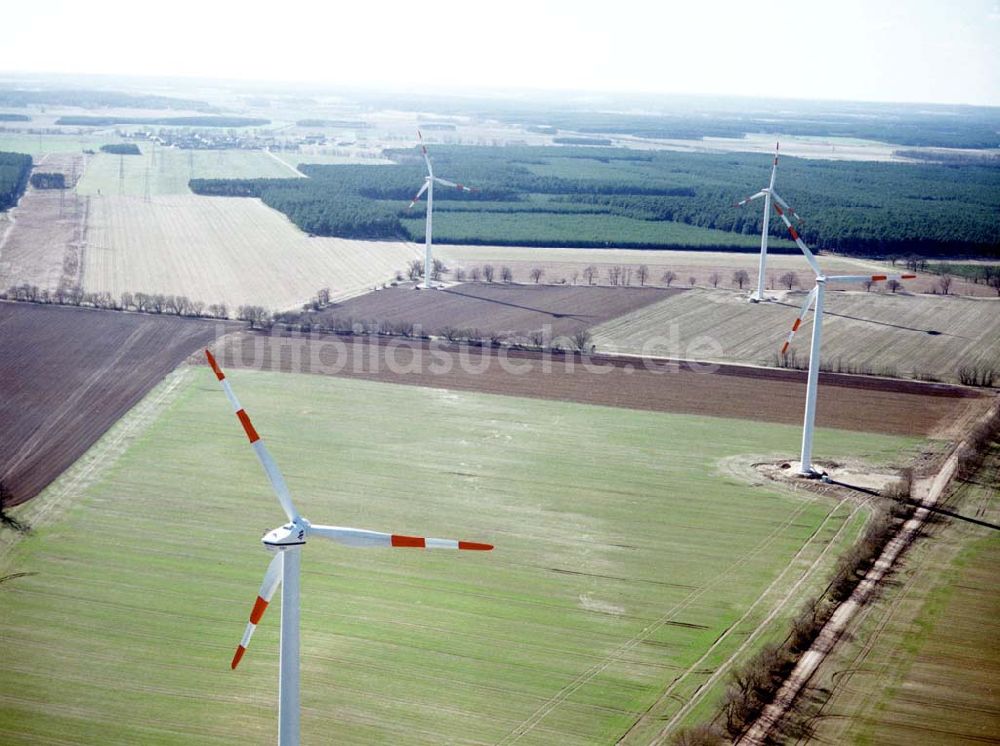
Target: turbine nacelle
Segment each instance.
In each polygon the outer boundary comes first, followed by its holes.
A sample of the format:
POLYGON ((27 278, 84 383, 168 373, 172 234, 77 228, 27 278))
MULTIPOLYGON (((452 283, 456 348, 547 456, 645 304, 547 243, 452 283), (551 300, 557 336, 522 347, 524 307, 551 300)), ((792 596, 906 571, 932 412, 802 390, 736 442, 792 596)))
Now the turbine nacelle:
POLYGON ((306 543, 309 525, 303 518, 298 521, 294 521, 272 530, 265 534, 261 541, 267 549, 274 551, 291 546, 300 546, 306 543))

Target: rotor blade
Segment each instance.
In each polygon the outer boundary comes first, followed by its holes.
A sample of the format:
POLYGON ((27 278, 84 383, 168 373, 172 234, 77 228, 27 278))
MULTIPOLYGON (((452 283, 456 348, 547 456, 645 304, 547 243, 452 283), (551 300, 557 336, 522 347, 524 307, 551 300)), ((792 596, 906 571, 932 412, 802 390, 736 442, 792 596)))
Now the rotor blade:
POLYGON ((208 361, 224 390, 252 446, 268 477, 281 505, 289 520, 295 522, 300 516, 293 503, 285 481, 278 467, 258 434, 245 410, 241 406, 223 372, 211 352, 206 349, 205 353, 208 361))
POLYGON ((418 128, 417 132, 420 143, 421 151, 426 164, 429 175, 433 176, 432 168, 427 149, 423 142, 422 134, 418 128))
MULTIPOLYGON (((788 219, 780 204, 776 200, 772 203, 779 216, 785 224, 794 241, 803 253, 806 259, 818 276, 822 275, 822 272, 813 253, 802 240, 794 227, 788 219)), ((771 196, 776 196, 773 192, 771 196)))
POLYGON ((800 312, 791 329, 781 349, 781 355, 785 354, 796 332, 799 328, 803 320, 807 314, 818 293, 818 287, 814 287, 807 296, 801 308, 800 312))
POLYGON ((734 207, 739 207, 747 204, 752 201, 765 196, 766 192, 762 190, 740 201, 733 204, 734 207))
POLYGON ((776 193, 772 192, 773 199, 798 222, 804 222, 802 218, 776 193))
POLYGON ((858 282, 871 281, 876 282, 890 280, 895 280, 897 281, 916 278, 916 274, 890 274, 886 275, 852 275, 830 276, 826 278, 828 281, 845 282, 858 282))
POLYGON ((312 524, 308 529, 309 534, 313 534, 347 546, 367 548, 376 547, 415 548, 490 551, 494 545, 488 544, 447 539, 399 535, 354 528, 312 524))
POLYGON ((429 180, 425 180, 424 184, 415 196, 411 201, 408 209, 413 207, 420 199, 422 195, 426 192, 430 184, 429 180))
POLYGON ((478 191, 477 189, 437 177, 434 177, 434 181, 442 185, 456 188, 461 191, 470 192, 478 191))
POLYGON ((256 627, 281 581, 281 576, 283 556, 279 551, 272 559, 267 569, 243 636, 238 646, 231 663, 231 668, 235 670, 247 649, 256 627))
POLYGON ((773 162, 769 185, 769 189, 773 190, 775 182, 776 176, 776 171, 778 164, 779 153, 779 149, 780 143, 776 142, 776 147, 773 162))

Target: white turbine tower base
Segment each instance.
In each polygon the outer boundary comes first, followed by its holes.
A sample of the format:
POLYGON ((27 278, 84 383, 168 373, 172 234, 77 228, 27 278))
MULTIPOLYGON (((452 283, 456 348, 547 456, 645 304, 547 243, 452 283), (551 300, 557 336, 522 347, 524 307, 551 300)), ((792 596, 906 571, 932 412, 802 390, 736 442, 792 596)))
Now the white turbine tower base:
POLYGON ((424 281, 416 287, 432 288, 433 265, 432 244, 433 196, 435 183, 465 192, 473 192, 478 190, 464 185, 434 176, 433 169, 426 146, 423 144, 422 135, 418 129, 417 133, 420 143, 421 152, 427 168, 427 174, 423 185, 409 204, 409 209, 414 206, 426 191, 427 198, 425 233, 424 281))
POLYGON ((205 349, 206 358, 220 383, 269 479, 289 522, 267 533, 261 540, 267 550, 276 552, 267 569, 243 636, 232 659, 231 668, 235 669, 243 658, 257 625, 279 585, 282 589, 280 618, 279 707, 278 746, 297 746, 300 738, 300 573, 301 551, 310 537, 317 536, 350 547, 389 547, 488 551, 494 548, 489 544, 384 533, 370 530, 335 526, 314 525, 298 513, 281 473, 245 411, 241 406, 223 372, 211 352, 205 349))
POLYGON ((826 286, 827 282, 850 283, 859 283, 867 281, 874 281, 913 279, 915 275, 910 274, 894 275, 850 275, 826 276, 820 271, 813 255, 785 220, 794 237, 816 270, 816 284, 806 297, 799 314, 781 349, 781 356, 786 354, 794 336, 813 305, 815 306, 807 376, 807 387, 799 470, 799 475, 812 477, 821 476, 821 471, 812 466, 812 456, 819 376, 821 360, 822 324, 826 286))
POLYGON ((778 160, 779 145, 777 142, 775 151, 769 185, 758 192, 738 202, 733 206, 742 206, 763 197, 764 202, 757 288, 750 296, 748 300, 755 303, 767 300, 765 293, 767 254, 768 246, 769 227, 772 205, 780 214, 782 206, 797 220, 801 219, 774 190, 778 160))

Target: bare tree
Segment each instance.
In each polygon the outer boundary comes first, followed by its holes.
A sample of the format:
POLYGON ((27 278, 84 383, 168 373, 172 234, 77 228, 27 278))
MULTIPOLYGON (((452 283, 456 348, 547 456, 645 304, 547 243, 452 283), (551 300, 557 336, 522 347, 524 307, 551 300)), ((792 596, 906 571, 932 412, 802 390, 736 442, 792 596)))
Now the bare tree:
POLYGON ((677 278, 677 274, 671 270, 667 270, 662 274, 661 281, 669 287, 677 278))
POLYGON ((529 275, 535 284, 538 284, 545 272, 542 268, 535 267, 531 269, 529 275))
POLYGON ((793 272, 786 272, 780 276, 779 281, 783 285, 789 290, 798 285, 798 276, 793 272))
POLYGON ((636 274, 637 278, 640 283, 640 286, 644 286, 645 283, 649 275, 649 269, 647 265, 641 263, 636 269, 636 274))
POLYGON ((436 281, 441 279, 442 276, 450 271, 448 267, 444 263, 444 262, 438 259, 434 259, 432 263, 432 279, 436 281))
POLYGON ((129 292, 122 292, 120 298, 120 304, 122 309, 127 310, 131 308, 135 305, 135 300, 133 294, 129 292))
POLYGON ((866 292, 870 292, 871 288, 875 283, 875 281, 871 279, 867 279, 862 282, 862 286, 866 289, 866 292))
POLYGON ((418 280, 423 274, 423 263, 420 259, 415 259, 410 261, 407 267, 407 275, 410 280, 418 280))
POLYGON ((589 285, 594 285, 594 279, 598 272, 597 266, 592 265, 588 265, 583 271, 583 275, 589 285))
POLYGON ((495 274, 495 270, 492 264, 487 264, 483 266, 483 277, 486 282, 491 283, 493 282, 495 274))
POLYGON ((622 267, 618 265, 612 265, 607 270, 609 282, 610 285, 617 286, 621 280, 622 272, 622 267))
POLYGON ((688 283, 691 287, 695 286, 697 282, 697 278, 694 276, 690 276, 688 279, 688 283))
POLYGON ((710 274, 709 280, 713 287, 717 287, 722 278, 721 274, 717 271, 710 274))
POLYGON ((732 279, 734 284, 737 284, 740 289, 742 289, 745 283, 749 282, 749 275, 747 271, 742 269, 734 272, 732 279))
POLYGON ((481 274, 481 269, 477 266, 473 266, 469 271, 469 277, 470 281, 477 282, 480 280, 481 274))
POLYGON ((251 330, 257 326, 263 327, 270 321, 271 315, 264 307, 255 305, 239 306, 237 319, 249 322, 251 330))
POLYGON ((592 335, 587 329, 581 329, 572 335, 572 343, 575 349, 581 352, 586 352, 590 350, 592 342, 592 335))
POLYGON ((507 283, 511 283, 513 279, 513 275, 512 270, 509 266, 502 266, 500 272, 501 281, 507 283))
POLYGON ((999 297, 1000 295, 1000 270, 988 278, 987 282, 996 292, 999 297))
POLYGON ((322 288, 317 291, 317 302, 321 307, 326 306, 330 304, 330 295, 331 293, 330 288, 326 287, 327 288, 322 288))
POLYGON ((622 284, 626 286, 630 286, 633 269, 631 266, 624 266, 622 273, 622 284))
POLYGON ((943 295, 948 295, 953 282, 952 276, 948 274, 944 274, 938 279, 937 284, 943 295))
POLYGON ((893 279, 887 282, 887 286, 891 291, 892 293, 896 293, 903 285, 897 280, 893 279))
POLYGON ((458 267, 454 272, 454 277, 457 282, 464 282, 466 278, 466 272, 464 268, 458 267))
POLYGON ((576 285, 579 278, 580 274, 579 270, 575 269, 574 269, 571 274, 572 284, 576 285))
POLYGON ((189 313, 194 316, 202 317, 205 307, 204 302, 200 301, 189 301, 189 313))

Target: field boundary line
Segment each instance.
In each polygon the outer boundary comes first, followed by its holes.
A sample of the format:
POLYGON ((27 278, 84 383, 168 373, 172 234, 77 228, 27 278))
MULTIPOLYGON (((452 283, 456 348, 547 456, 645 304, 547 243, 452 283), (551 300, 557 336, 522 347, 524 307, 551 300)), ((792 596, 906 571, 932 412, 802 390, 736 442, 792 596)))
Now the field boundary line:
POLYGON ((677 603, 661 616, 646 626, 637 634, 617 647, 601 661, 577 676, 543 704, 519 726, 498 742, 498 744, 513 743, 528 733, 571 695, 608 667, 626 653, 659 629, 677 613, 683 610, 711 589, 722 579, 728 577, 729 572, 768 548, 782 531, 790 525, 808 505, 812 504, 816 500, 804 500, 791 512, 786 520, 747 553, 730 563, 710 581, 677 603))
MULTIPOLYGON (((58 518, 80 493, 95 481, 123 455, 130 441, 142 434, 175 399, 181 387, 194 377, 192 369, 185 363, 174 370, 116 423, 78 460, 40 495, 15 508, 20 513, 19 517, 34 528, 47 525, 58 518)), ((4 559, 19 542, 19 536, 10 541, 0 542, 0 559, 4 559)))
POLYGON ((284 167, 292 171, 298 178, 309 178, 296 168, 276 155, 269 149, 264 149, 267 155, 284 167))

